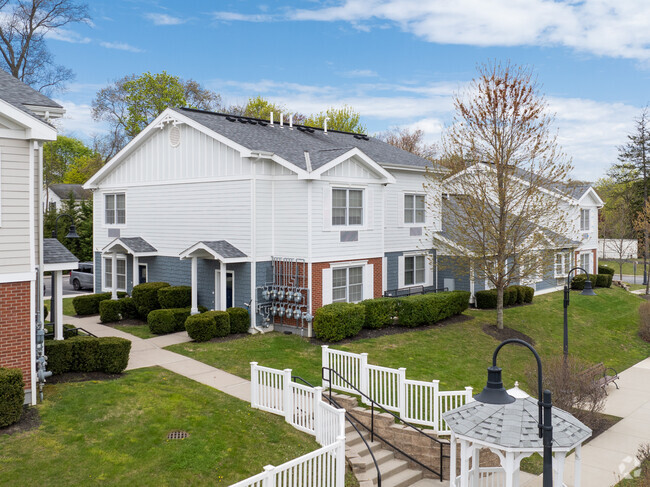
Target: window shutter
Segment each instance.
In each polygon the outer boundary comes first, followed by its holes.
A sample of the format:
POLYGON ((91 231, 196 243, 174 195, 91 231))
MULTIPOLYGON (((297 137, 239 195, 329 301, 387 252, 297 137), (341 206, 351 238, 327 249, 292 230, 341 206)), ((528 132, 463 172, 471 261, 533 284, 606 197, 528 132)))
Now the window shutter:
POLYGON ((405 283, 404 285, 405 279, 405 257, 402 255, 398 257, 398 270, 397 268, 398 276, 398 288, 402 288, 405 287, 405 283))
POLYGON ((326 269, 323 269, 322 274, 322 305, 332 304, 332 284, 333 286, 332 277, 332 271, 331 267, 326 269))
POLYGON ((363 269, 363 299, 370 299, 374 298, 374 264, 366 264, 363 269))
POLYGON ((332 226, 331 222, 332 220, 332 202, 331 197, 332 189, 328 186, 323 186, 323 230, 331 230, 332 226))

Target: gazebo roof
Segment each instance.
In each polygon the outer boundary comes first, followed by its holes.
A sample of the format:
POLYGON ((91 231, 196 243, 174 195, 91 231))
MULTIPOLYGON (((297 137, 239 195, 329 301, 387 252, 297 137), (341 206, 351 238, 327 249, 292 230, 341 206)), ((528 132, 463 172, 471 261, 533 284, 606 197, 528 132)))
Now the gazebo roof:
POLYGON ((54 238, 43 238, 43 255, 44 271, 73 270, 78 268, 78 259, 60 242, 54 238))
MULTIPOLYGON (((542 439, 538 435, 538 426, 539 412, 537 400, 530 397, 516 399, 513 403, 502 405, 488 404, 476 401, 468 403, 456 409, 443 413, 443 418, 455 435, 480 442, 504 450, 535 451, 543 451, 542 439)), ((592 433, 590 429, 569 413, 553 406, 552 411, 553 439, 553 449, 564 450, 569 450, 580 444, 590 437, 592 433)))

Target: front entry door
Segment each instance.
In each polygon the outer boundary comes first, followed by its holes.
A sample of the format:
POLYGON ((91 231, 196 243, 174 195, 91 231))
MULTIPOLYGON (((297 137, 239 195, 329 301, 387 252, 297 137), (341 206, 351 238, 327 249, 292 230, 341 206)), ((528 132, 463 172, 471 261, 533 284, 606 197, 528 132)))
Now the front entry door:
MULTIPOLYGON (((226 309, 232 307, 234 302, 234 271, 226 271, 226 309)), ((220 296, 221 296, 220 287, 220 270, 215 270, 215 309, 217 310, 221 309, 220 296)))
POLYGON ((146 283, 148 278, 147 273, 147 265, 145 264, 139 264, 138 267, 138 274, 139 278, 138 282, 141 283, 146 283))

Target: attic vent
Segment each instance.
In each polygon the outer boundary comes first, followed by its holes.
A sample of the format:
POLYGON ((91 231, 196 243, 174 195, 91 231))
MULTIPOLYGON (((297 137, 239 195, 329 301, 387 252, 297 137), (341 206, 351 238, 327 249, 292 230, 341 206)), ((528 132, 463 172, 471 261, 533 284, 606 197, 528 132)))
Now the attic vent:
POLYGON ((181 135, 179 127, 175 126, 172 126, 169 132, 169 141, 171 146, 174 147, 178 147, 180 144, 181 139, 181 135))

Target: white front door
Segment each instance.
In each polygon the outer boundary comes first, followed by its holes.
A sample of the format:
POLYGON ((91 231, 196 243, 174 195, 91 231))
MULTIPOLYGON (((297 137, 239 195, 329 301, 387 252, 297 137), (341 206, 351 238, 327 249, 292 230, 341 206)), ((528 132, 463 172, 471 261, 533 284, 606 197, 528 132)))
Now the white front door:
POLYGON ((217 310, 226 309, 234 306, 234 271, 226 271, 226 306, 222 308, 220 299, 221 293, 221 282, 220 277, 221 271, 217 269, 215 272, 215 305, 214 309, 217 310))

